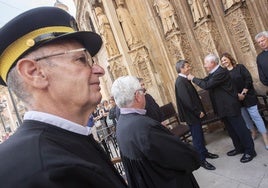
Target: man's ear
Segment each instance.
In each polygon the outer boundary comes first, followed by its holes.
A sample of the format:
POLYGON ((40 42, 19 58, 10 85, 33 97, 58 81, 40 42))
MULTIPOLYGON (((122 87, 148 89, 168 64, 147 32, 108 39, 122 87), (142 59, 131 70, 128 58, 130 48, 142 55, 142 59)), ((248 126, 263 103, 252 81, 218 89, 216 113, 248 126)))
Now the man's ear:
POLYGON ((42 67, 35 61, 30 59, 24 58, 20 60, 19 60, 16 66, 19 74, 26 83, 26 84, 30 85, 34 87, 41 88, 45 87, 47 84, 47 77, 42 67))

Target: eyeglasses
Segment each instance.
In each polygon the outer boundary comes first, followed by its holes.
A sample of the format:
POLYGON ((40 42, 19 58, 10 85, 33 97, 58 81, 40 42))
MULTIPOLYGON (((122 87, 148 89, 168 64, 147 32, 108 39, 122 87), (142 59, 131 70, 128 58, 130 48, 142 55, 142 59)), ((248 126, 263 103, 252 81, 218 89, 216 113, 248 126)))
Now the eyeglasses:
POLYGON ((84 64, 86 66, 87 64, 90 68, 91 67, 94 65, 94 62, 91 56, 88 51, 84 48, 78 48, 80 49, 75 49, 67 51, 54 54, 43 56, 44 57, 39 57, 34 59, 35 61, 39 61, 44 59, 58 56, 69 54, 77 52, 85 52, 79 56, 75 60, 75 62, 78 62, 84 64))
POLYGON ((143 94, 145 93, 144 89, 142 88, 138 89, 137 89, 135 93, 140 92, 143 94))

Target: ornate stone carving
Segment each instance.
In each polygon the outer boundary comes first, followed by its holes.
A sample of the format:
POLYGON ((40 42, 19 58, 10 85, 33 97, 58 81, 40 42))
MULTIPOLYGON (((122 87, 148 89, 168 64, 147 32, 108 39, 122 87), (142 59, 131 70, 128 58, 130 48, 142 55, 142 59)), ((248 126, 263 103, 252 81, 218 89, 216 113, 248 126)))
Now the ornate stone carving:
POLYGON ((215 25, 215 23, 211 22, 204 22, 195 29, 195 33, 196 37, 198 40, 202 49, 203 55, 205 55, 209 53, 216 53, 217 55, 217 51, 216 46, 218 46, 218 42, 220 41, 220 35, 215 25))
POLYGON ((140 41, 136 27, 135 23, 128 10, 124 6, 124 2, 123 0, 119 0, 118 3, 118 7, 116 10, 116 14, 117 12, 118 19, 121 24, 122 29, 124 34, 127 45, 130 49, 132 49, 140 43, 140 41))
POLYGON ((111 57, 119 54, 119 52, 114 36, 109 22, 107 17, 103 12, 102 8, 101 7, 97 7, 96 6, 95 11, 98 21, 99 27, 99 31, 103 39, 104 44, 107 51, 108 57, 111 57))
POLYGON ((250 43, 247 32, 248 29, 246 24, 244 18, 243 12, 239 9, 229 14, 226 18, 227 24, 227 28, 228 28, 230 32, 232 37, 234 37, 235 40, 238 44, 242 52, 245 53, 249 51, 250 49, 250 43))
POLYGON ((222 0, 223 6, 225 11, 226 10, 230 8, 235 4, 241 2, 241 0, 222 0))
POLYGON ((173 6, 169 0, 155 0, 154 3, 155 9, 156 7, 156 12, 157 12, 161 19, 162 24, 164 32, 165 36, 166 35, 172 31, 180 30, 175 16, 176 14, 173 6))
POLYGON ((196 23, 200 21, 200 20, 206 16, 205 13, 203 6, 200 1, 201 0, 188 0, 188 3, 190 6, 191 11, 193 18, 194 23, 196 23))
POLYGON ((136 48, 129 52, 131 59, 133 63, 133 66, 137 73, 138 78, 139 77, 144 78, 144 81, 148 87, 149 86, 152 85, 152 73, 154 72, 152 67, 151 66, 151 62, 147 48, 145 46, 141 46, 137 48, 136 48))
POLYGON ((122 60, 122 56, 118 56, 114 58, 109 60, 110 67, 110 71, 114 79, 117 79, 118 77, 128 75, 128 73, 127 69, 124 64, 123 66, 122 60))
POLYGON ((190 63, 191 59, 191 50, 189 42, 188 42, 186 37, 184 33, 183 33, 178 32, 174 33, 167 38, 167 44, 169 52, 171 55, 174 63, 181 59, 187 59, 190 63))

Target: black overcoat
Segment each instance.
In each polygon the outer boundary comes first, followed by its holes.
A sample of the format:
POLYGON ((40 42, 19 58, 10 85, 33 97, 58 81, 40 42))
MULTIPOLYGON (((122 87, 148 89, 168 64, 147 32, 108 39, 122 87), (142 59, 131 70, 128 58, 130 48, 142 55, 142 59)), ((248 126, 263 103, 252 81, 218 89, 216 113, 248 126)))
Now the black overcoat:
POLYGON ((198 169, 200 165, 199 156, 192 146, 182 142, 179 137, 171 134, 169 130, 162 125, 157 121, 150 118, 147 116, 134 113, 130 114, 121 114, 118 121, 116 134, 119 147, 121 152, 121 156, 125 169, 129 186, 132 188, 194 188, 199 187, 192 173, 194 170, 198 169))
POLYGON ((179 117, 180 117, 180 121, 185 122, 186 122, 190 125, 194 125, 202 123, 201 122, 200 115, 201 111, 205 113, 202 103, 198 94, 196 90, 190 81, 188 81, 186 77, 178 76, 175 83, 175 89, 176 99, 179 117))
POLYGON ((239 115, 241 113, 240 109, 241 107, 240 103, 238 99, 238 93, 233 84, 228 70, 223 68, 219 66, 216 71, 209 75, 203 79, 198 78, 194 77, 192 81, 196 84, 203 89, 208 90, 212 104, 214 112, 220 117, 235 116, 239 115))
POLYGON ((115 169, 107 156, 103 150, 93 138, 92 135, 88 136, 77 134, 42 122, 30 120, 26 120, 10 138, 0 145, 0 183, 1 187, 10 188, 87 188, 123 188, 127 187, 123 179, 115 169))
POLYGON ((238 92, 241 93, 244 88, 248 89, 248 91, 243 101, 241 101, 242 106, 249 107, 256 105, 257 105, 257 100, 256 93, 253 85, 253 81, 250 73, 245 66, 241 64, 237 64, 233 69, 229 71, 230 75, 235 86, 238 92))

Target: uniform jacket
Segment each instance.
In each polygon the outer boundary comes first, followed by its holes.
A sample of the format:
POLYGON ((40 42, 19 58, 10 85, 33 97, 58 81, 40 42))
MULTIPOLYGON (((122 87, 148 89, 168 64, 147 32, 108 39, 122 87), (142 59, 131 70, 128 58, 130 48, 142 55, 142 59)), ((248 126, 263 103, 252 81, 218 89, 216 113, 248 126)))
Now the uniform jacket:
POLYGON ((9 139, 0 145, 0 183, 1 187, 10 188, 87 188, 123 188, 127 187, 122 178, 115 169, 107 156, 99 145, 95 141, 91 135, 87 136, 78 134, 56 127, 52 125, 32 120, 26 120, 9 139))

